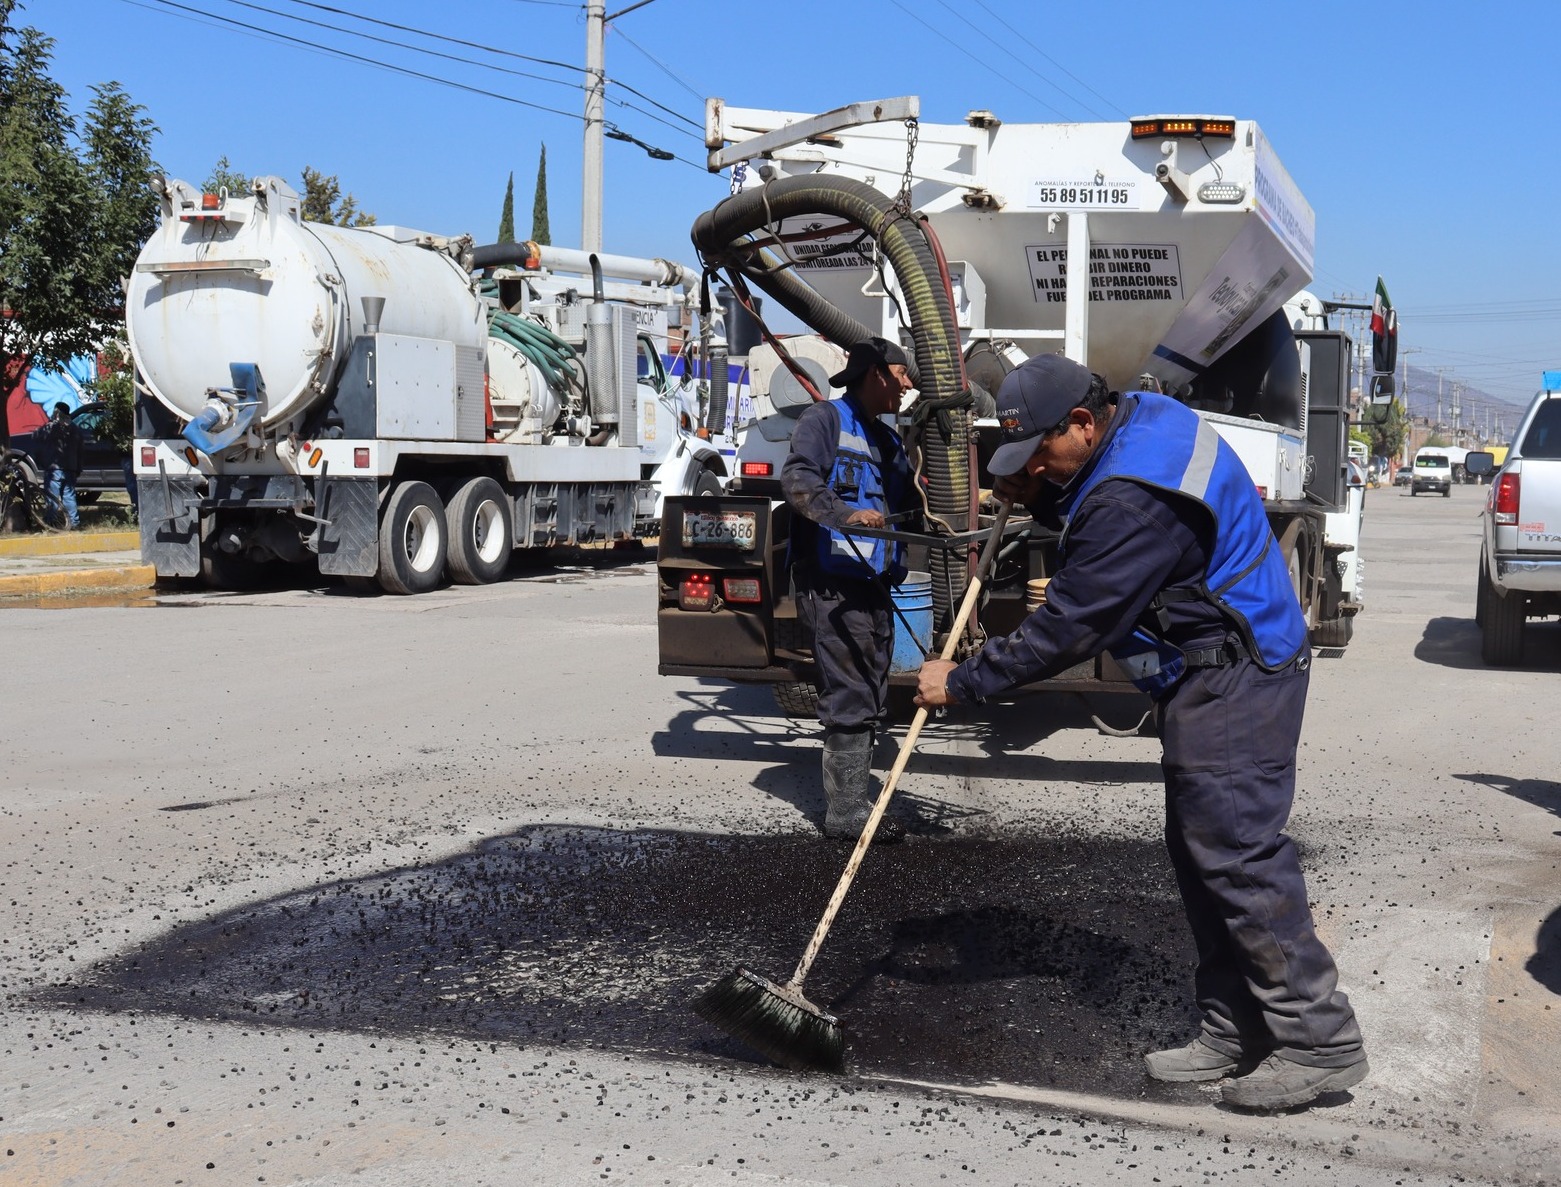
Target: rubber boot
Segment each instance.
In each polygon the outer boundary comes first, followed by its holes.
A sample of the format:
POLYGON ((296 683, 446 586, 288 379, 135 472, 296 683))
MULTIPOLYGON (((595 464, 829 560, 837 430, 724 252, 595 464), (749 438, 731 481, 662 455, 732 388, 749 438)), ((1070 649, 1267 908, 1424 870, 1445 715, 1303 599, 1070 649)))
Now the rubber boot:
MULTIPOLYGON (((853 841, 857 840, 871 813, 875 798, 876 786, 871 774, 873 731, 871 727, 852 729, 829 727, 825 731, 822 768, 824 787, 828 803, 823 832, 830 838, 853 841)), ((874 843, 887 844, 904 840, 904 827, 886 816, 879 823, 874 835, 874 843)))

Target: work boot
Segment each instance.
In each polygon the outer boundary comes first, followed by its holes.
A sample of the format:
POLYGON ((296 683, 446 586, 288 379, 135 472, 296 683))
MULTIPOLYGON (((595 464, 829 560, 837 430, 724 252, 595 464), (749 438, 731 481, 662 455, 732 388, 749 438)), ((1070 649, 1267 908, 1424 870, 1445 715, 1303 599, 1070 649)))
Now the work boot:
POLYGON ((1154 1079, 1167 1082, 1196 1082, 1218 1080, 1233 1073, 1241 1063, 1239 1057, 1221 1052, 1206 1044, 1200 1036, 1184 1047, 1147 1053, 1144 1058, 1148 1073, 1154 1079))
POLYGON ((1363 1055, 1358 1062, 1340 1067, 1319 1067, 1301 1064, 1273 1053, 1253 1071, 1222 1086, 1221 1096, 1224 1103, 1242 1108, 1272 1110, 1303 1105, 1326 1093, 1341 1091, 1361 1082, 1368 1073, 1368 1062, 1363 1055))
MULTIPOLYGON (((871 774, 873 731, 871 727, 852 729, 830 727, 825 731, 822 768, 824 787, 828 804, 824 824, 825 836, 835 839, 857 841, 871 813, 876 796, 876 786, 871 774)), ((873 844, 890 844, 903 840, 905 831, 902 825, 886 817, 881 819, 874 835, 873 844)))

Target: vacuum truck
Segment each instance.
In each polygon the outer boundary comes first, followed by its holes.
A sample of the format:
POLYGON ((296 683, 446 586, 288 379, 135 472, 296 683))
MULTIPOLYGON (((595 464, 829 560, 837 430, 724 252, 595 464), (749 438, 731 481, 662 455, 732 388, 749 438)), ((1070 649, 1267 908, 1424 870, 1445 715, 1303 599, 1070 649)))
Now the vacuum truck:
POLYGON ((654 537, 664 495, 718 493, 728 471, 717 440, 726 421, 725 365, 714 382, 668 379, 669 328, 685 329, 691 273, 680 264, 513 243, 478 248, 472 241, 393 226, 341 227, 304 221, 298 193, 277 177, 261 177, 248 194, 206 193, 180 180, 160 180, 161 223, 139 255, 127 288, 126 325, 138 383, 135 465, 143 557, 161 577, 199 575, 215 587, 246 585, 269 563, 307 564, 360 588, 419 594, 444 582, 487 583, 502 575, 515 548, 654 537))
MULTIPOLYGON (((783 707, 804 708, 814 671, 788 583, 789 514, 777 483, 794 418, 814 400, 834 396, 827 381, 851 343, 875 334, 905 345, 918 389, 898 422, 922 481, 929 531, 912 540, 912 567, 931 574, 935 650, 941 646, 972 572, 976 545, 995 512, 984 462, 997 444, 992 398, 1009 370, 1037 352, 1060 352, 1102 375, 1113 390, 1168 393, 1198 411, 1228 442, 1252 475, 1317 645, 1343 647, 1361 607, 1358 558, 1361 499, 1349 490, 1347 446, 1351 341, 1327 322, 1329 306, 1304 290, 1313 268, 1314 214, 1256 123, 1224 116, 1157 116, 1100 124, 1007 124, 988 111, 973 111, 962 125, 922 124, 915 97, 859 103, 820 115, 707 105, 709 168, 734 170, 733 195, 695 221, 692 237, 708 271, 720 271, 736 291, 761 290, 815 332, 797 337, 772 336, 748 360, 752 419, 739 429, 737 478, 713 503, 668 500, 658 561, 660 672, 776 685, 783 707)), ((1021 516, 1009 532, 977 619, 957 654, 1018 626, 1037 587, 1058 566, 1057 530, 1021 516)), ((1045 683, 1064 690, 1131 689, 1108 656, 1045 683)), ((1373 384, 1372 401, 1391 399, 1390 380, 1373 384)), ((914 664, 891 680, 914 685, 914 664)))

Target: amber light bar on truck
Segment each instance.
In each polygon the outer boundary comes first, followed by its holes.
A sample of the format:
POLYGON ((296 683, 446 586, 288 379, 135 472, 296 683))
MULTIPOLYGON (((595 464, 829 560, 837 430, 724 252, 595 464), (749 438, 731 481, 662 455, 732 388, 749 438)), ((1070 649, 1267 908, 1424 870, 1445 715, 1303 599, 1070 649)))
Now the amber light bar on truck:
POLYGON ((1179 117, 1158 116, 1154 117, 1138 117, 1130 120, 1131 138, 1137 140, 1158 137, 1212 138, 1233 139, 1235 135, 1235 120, 1228 117, 1179 117))

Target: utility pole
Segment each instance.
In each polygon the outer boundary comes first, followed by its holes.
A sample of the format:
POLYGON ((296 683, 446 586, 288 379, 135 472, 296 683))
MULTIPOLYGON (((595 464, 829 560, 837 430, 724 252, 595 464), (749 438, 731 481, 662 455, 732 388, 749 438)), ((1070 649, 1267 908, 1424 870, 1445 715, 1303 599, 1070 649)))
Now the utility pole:
MULTIPOLYGON (((654 0, 637 0, 609 16, 605 10, 605 0, 585 0, 587 33, 582 176, 582 218, 581 247, 586 252, 600 252, 602 247, 603 209, 603 159, 605 92, 605 30, 612 21, 648 4, 654 0)), ((615 129, 615 138, 631 139, 615 129)), ((663 159, 670 159, 670 154, 663 154, 663 159)))
POLYGON ((581 246, 585 252, 599 252, 602 246, 603 156, 603 133, 605 74, 605 32, 606 20, 604 0, 586 0, 587 39, 582 180, 582 203, 581 246))

